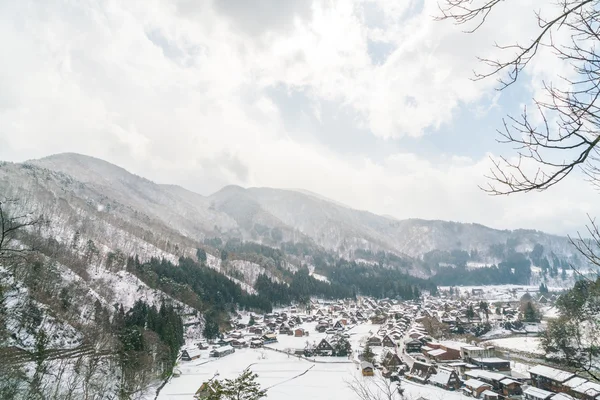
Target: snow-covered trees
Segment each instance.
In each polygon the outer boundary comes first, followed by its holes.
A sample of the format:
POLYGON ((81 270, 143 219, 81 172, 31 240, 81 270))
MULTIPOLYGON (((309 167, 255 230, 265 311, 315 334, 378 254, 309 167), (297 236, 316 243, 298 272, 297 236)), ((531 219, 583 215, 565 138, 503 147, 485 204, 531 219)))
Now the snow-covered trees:
POLYGON ((259 376, 248 369, 245 369, 240 376, 234 379, 228 379, 220 380, 214 379, 207 383, 207 387, 204 394, 201 398, 205 400, 257 400, 267 396, 265 389, 261 389, 259 384, 255 380, 259 376))

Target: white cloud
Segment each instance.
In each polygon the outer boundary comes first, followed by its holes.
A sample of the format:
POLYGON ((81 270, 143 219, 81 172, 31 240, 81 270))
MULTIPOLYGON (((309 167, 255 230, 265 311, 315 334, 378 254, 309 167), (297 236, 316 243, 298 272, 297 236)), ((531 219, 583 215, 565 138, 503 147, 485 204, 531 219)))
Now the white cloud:
MULTIPOLYGON (((434 22, 431 16, 437 13, 437 0, 395 2, 390 0, 318 1, 264 2, 268 14, 254 15, 244 2, 142 1, 84 1, 80 2, 23 0, 16 2, 0 2, 0 48, 6 56, 0 64, 0 159, 21 160, 70 150, 103 158, 157 181, 179 183, 206 194, 228 183, 249 185, 305 188, 357 207, 402 217, 420 217, 482 222, 500 227, 538 227, 557 232, 569 230, 583 221, 582 210, 596 209, 588 191, 575 199, 569 191, 505 199, 489 198, 476 188, 488 166, 486 157, 464 158, 445 153, 430 159, 401 150, 384 158, 368 153, 342 154, 332 145, 326 146, 290 135, 280 105, 268 95, 273 88, 300 92, 313 102, 306 110, 322 121, 324 101, 354 113, 357 124, 376 138, 421 137, 427 129, 438 129, 453 122, 457 109, 464 104, 472 105, 480 118, 498 98, 491 90, 494 81, 471 82, 476 55, 493 56, 491 45, 499 35, 509 41, 520 35, 531 36, 532 0, 502 6, 479 35, 466 35, 449 23, 434 22), (382 56, 383 62, 373 62, 369 53, 369 40, 388 44, 391 52, 382 56)), ((536 75, 556 67, 546 59, 536 66, 536 75)))

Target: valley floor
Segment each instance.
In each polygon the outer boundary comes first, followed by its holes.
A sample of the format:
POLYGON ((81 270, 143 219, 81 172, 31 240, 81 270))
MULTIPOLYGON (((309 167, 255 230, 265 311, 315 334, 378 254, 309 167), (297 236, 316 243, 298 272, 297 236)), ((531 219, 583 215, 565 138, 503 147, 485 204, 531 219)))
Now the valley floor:
MULTIPOLYGON (((275 351, 291 348, 304 348, 307 340, 319 342, 325 335, 311 330, 309 337, 278 336, 279 343, 273 344, 271 349, 241 349, 230 355, 217 359, 208 357, 208 350, 204 351, 201 358, 190 362, 180 362, 178 368, 182 375, 172 378, 161 392, 157 400, 193 400, 197 388, 217 374, 217 379, 236 378, 247 366, 258 375, 258 381, 262 388, 267 389, 268 400, 300 400, 359 399, 349 386, 349 383, 357 379, 370 383, 379 377, 362 377, 358 363, 351 357, 319 357, 307 359, 300 358, 275 351)), ((451 400, 465 398, 459 393, 446 391, 429 385, 425 386, 405 381, 401 383, 405 391, 406 399, 411 400, 424 397, 430 400, 445 399, 451 400)), ((372 332, 376 332, 379 326, 367 323, 356 326, 348 331, 353 348, 358 349, 361 342, 372 332)), ((155 398, 149 395, 148 399, 155 398)))

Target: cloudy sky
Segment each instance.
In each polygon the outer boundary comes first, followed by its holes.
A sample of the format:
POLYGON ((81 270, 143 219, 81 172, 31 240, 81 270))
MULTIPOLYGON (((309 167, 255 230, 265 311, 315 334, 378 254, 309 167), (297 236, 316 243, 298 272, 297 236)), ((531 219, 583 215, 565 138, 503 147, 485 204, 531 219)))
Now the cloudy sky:
POLYGON ((77 152, 102 158, 160 183, 176 183, 206 195, 227 184, 307 189, 354 207, 401 218, 416 217, 481 223, 500 228, 533 228, 558 233, 572 233, 583 226, 587 214, 600 215, 598 195, 576 175, 546 193, 492 198, 477 189, 489 167, 489 155, 512 155, 511 149, 497 144, 495 131, 506 114, 517 113, 539 91, 541 80, 553 77, 564 68, 551 57, 541 56, 515 86, 501 93, 494 90, 495 80, 472 82, 473 70, 481 68, 475 56, 495 56, 494 43, 522 42, 536 33, 533 11, 540 1, 526 0, 501 5, 478 34, 468 35, 450 23, 433 21, 438 12, 436 0, 168 0, 0 1, 0 160, 21 161, 61 152, 77 152))

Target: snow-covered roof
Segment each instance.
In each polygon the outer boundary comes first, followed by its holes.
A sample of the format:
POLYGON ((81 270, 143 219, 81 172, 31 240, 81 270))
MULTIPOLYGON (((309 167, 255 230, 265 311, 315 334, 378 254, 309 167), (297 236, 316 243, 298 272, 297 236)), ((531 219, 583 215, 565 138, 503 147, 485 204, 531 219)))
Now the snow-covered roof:
POLYGON ((482 392, 481 396, 486 397, 484 396, 493 397, 498 397, 500 396, 496 393, 490 390, 484 390, 486 391, 482 392))
POLYGON ((530 374, 535 374, 553 380, 557 382, 564 382, 571 378, 575 376, 573 373, 541 365, 537 365, 529 370, 530 374))
POLYGON ((482 378, 491 380, 500 381, 508 376, 502 374, 483 370, 472 370, 467 372, 466 371, 466 375, 478 378, 482 378))
POLYGON ((427 352, 428 355, 435 357, 445 354, 446 354, 446 351, 441 349, 435 349, 427 352))
POLYGON ((588 396, 595 397, 599 395, 600 395, 600 384, 593 382, 586 382, 578 386, 573 389, 575 392, 584 394, 588 396))
POLYGON ((476 390, 485 385, 486 386, 491 386, 487 383, 483 382, 476 379, 470 379, 464 382, 464 385, 468 387, 476 390))
POLYGON ((548 391, 534 387, 529 387, 522 393, 525 395, 529 395, 538 399, 547 399, 552 395, 555 393, 548 391))
POLYGON ((486 363, 504 363, 509 361, 507 360, 496 357, 489 357, 487 358, 476 358, 475 360, 479 362, 486 363))
POLYGON ((564 383, 564 386, 571 387, 569 388, 574 388, 583 384, 587 382, 588 380, 584 378, 576 376, 564 383))
POLYGON ((457 342, 451 341, 444 341, 439 343, 441 344, 441 345, 449 349, 460 351, 461 347, 462 347, 466 344, 464 343, 457 342))
POLYGON ((552 398, 552 400, 575 400, 575 398, 567 394, 563 393, 557 393, 559 394, 555 394, 552 398))
POLYGON ((505 385, 518 384, 520 384, 520 382, 514 380, 509 378, 506 378, 500 381, 503 385, 505 385))
POLYGON ((434 383, 438 383, 442 385, 447 385, 450 379, 452 374, 451 371, 445 370, 447 369, 442 369, 440 368, 436 374, 431 376, 430 376, 429 380, 434 383))

